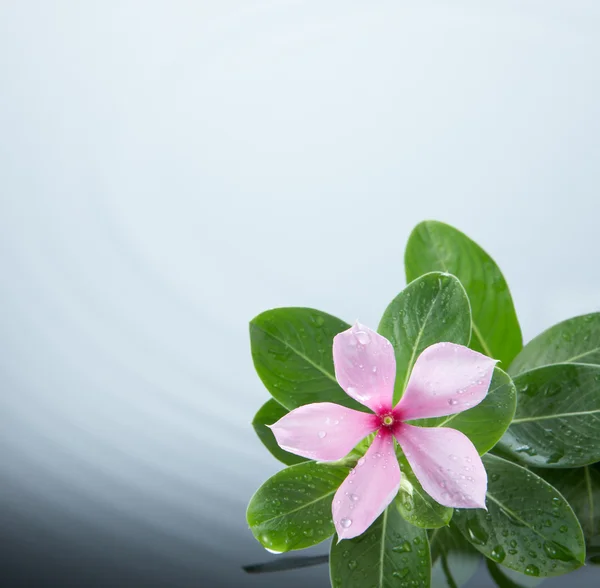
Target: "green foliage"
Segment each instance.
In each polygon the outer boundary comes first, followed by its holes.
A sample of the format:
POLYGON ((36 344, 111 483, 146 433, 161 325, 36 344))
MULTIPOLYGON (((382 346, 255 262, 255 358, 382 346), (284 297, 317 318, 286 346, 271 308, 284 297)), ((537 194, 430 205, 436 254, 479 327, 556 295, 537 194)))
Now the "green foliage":
POLYGON ((517 411, 511 426, 499 444, 502 454, 522 463, 535 467, 577 467, 600 461, 600 429, 598 425, 600 412, 600 366, 581 364, 556 364, 535 369, 521 374, 514 379, 518 397, 517 411))
POLYGON ((582 529, 572 509, 558 491, 537 475, 520 466, 495 456, 488 455, 483 458, 488 475, 488 488, 486 501, 487 511, 480 509, 455 509, 453 520, 464 536, 475 548, 488 558, 507 567, 530 576, 539 577, 560 575, 580 567, 585 561, 585 545, 582 529))
POLYGON ((348 468, 319 464, 312 462, 305 462, 282 470, 267 480, 257 491, 251 499, 247 511, 247 521, 256 539, 266 548, 272 551, 281 552, 305 548, 324 541, 335 532, 331 514, 331 506, 334 494, 349 472, 348 468))
POLYGON ((335 335, 349 328, 348 324, 332 316, 314 309, 302 308, 279 308, 264 312, 253 319, 250 324, 250 332, 252 356, 256 370, 267 389, 278 402, 289 410, 314 402, 332 402, 360 410, 368 410, 347 395, 336 381, 333 364, 332 345, 335 335))
MULTIPOLYGON (((455 428, 469 437, 483 458, 488 475, 487 509, 452 509, 439 505, 423 489, 401 452, 397 451, 402 473, 401 490, 387 509, 361 536, 332 544, 330 556, 331 583, 336 588, 431 586, 457 588, 469 581, 484 555, 491 575, 500 588, 532 588, 544 578, 567 573, 581 566, 587 554, 589 563, 600 563, 600 465, 600 429, 600 312, 576 317, 552 326, 523 347, 521 332, 508 286, 497 265, 485 251, 461 232, 440 222, 425 221, 411 233, 404 256, 409 285, 386 307, 377 330, 394 345, 397 367, 394 398, 399 401, 418 355, 428 346, 443 341, 465 345, 501 361, 508 374, 496 367, 488 394, 480 404, 456 415, 412 422, 419 426, 455 428)), ((320 311, 307 308, 279 308, 259 314, 250 324, 251 349, 256 371, 272 396, 259 410, 251 424, 267 449, 288 467, 268 479, 251 499, 246 516, 252 533, 269 551, 282 552, 310 547, 332 536, 335 531, 331 515, 332 498, 353 465, 367 449, 371 436, 360 443, 343 461, 328 465, 308 461, 281 449, 268 427, 296 407, 315 402, 332 402, 363 411, 369 410, 349 397, 336 382, 332 352, 333 337, 350 327, 346 322, 320 311)), ((322 556, 293 557, 276 565, 249 566, 253 573, 275 569, 286 570, 322 562, 322 556)))
POLYGON ((451 342, 468 346, 471 330, 471 320, 469 302, 464 288, 454 276, 437 272, 433 272, 415 279, 386 307, 377 331, 391 342, 395 351, 397 371, 394 395, 394 401, 398 401, 405 389, 412 369, 417 358, 424 349, 437 342, 451 342))
POLYGON ((433 271, 439 271, 451 273, 459 279, 467 292, 471 305, 473 327, 472 348, 500 361, 505 369, 522 348, 522 335, 508 286, 499 268, 490 256, 478 245, 457 229, 438 221, 424 221, 415 227, 409 238, 405 253, 405 264, 407 281, 411 281, 423 274, 433 271))
POLYGON ((543 366, 559 363, 580 363, 600 365, 600 313, 594 313, 572 318, 557 324, 543 332, 526 345, 510 365, 509 372, 514 375, 543 366))
POLYGON ((426 531, 410 524, 402 518, 394 506, 390 505, 365 533, 353 539, 332 543, 330 555, 330 575, 333 588, 392 588, 403 587, 428 588, 430 584, 431 567, 429 545, 426 531))

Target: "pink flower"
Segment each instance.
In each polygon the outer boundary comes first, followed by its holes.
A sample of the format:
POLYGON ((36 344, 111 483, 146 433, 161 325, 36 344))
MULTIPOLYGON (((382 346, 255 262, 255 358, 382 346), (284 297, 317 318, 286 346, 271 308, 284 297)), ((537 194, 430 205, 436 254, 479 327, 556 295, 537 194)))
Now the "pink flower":
POLYGON ((371 409, 374 413, 364 413, 331 403, 315 403, 296 408, 271 426, 279 446, 295 454, 324 462, 341 460, 367 435, 377 432, 372 444, 339 488, 333 500, 332 513, 339 540, 353 538, 363 533, 393 500, 399 489, 401 476, 393 441, 395 437, 419 482, 427 493, 443 506, 465 508, 485 508, 487 475, 476 448, 464 434, 452 428, 427 428, 410 425, 404 421, 450 415, 464 411, 480 403, 486 396, 496 361, 460 345, 449 343, 437 343, 425 349, 415 363, 403 396, 396 406, 392 406, 396 367, 394 349, 387 339, 357 322, 353 327, 337 335, 333 343, 333 356, 337 381, 349 396, 371 409))

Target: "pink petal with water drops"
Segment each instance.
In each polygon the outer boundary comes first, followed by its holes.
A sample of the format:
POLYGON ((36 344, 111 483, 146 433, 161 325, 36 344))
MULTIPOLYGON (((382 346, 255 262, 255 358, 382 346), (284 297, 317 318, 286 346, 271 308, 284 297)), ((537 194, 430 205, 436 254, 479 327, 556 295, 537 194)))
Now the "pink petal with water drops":
POLYGON ((285 450, 300 456, 322 461, 335 461, 344 457, 364 438, 369 434, 375 431, 379 423, 375 415, 357 411, 331 403, 315 403, 302 406, 293 410, 275 423, 270 427, 280 447, 285 450))
POLYGON ((418 358, 414 366, 406 389, 395 410, 396 415, 404 421, 414 419, 444 416, 464 411, 480 403, 485 397, 488 391, 496 361, 482 354, 469 349, 465 346, 449 343, 437 343, 425 349, 418 358))
POLYGON ((359 461, 337 491, 332 504, 332 513, 339 540, 353 538, 363 533, 377 518, 391 502, 397 493, 400 485, 400 470, 394 450, 393 437, 386 429, 381 429, 366 453, 359 461))
POLYGON ((335 336, 333 343, 333 355, 337 382, 350 396, 376 412, 391 410, 394 384, 396 371, 396 363, 393 347, 388 340, 357 321, 353 327, 335 336))
POLYGON ((477 450, 472 443, 462 432, 449 428, 430 428, 418 427, 402 423, 396 429, 394 433, 415 475, 427 493, 438 502, 444 506, 460 508, 485 508, 485 498, 487 487, 487 474, 477 450))

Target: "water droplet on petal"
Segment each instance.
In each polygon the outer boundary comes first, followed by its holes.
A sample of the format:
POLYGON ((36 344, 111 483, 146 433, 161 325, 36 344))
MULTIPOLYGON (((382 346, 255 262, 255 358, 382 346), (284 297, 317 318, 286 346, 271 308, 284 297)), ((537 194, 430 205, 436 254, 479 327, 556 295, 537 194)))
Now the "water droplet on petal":
POLYGON ((362 457, 358 460, 357 465, 357 466, 361 466, 365 464, 366 458, 364 457, 362 457))
POLYGON ((327 433, 324 431, 319 431, 318 434, 319 439, 322 439, 326 437, 327 433))
POLYGON ((448 404, 454 406, 458 404, 458 400, 453 398, 451 398, 450 400, 449 398, 448 404))
POLYGON ((451 454, 449 455, 449 459, 453 461, 457 461, 458 459, 459 458, 455 455, 451 454))
POLYGON ((359 496, 355 494, 350 494, 349 497, 350 500, 354 502, 357 502, 359 500, 359 496))
POLYGON ((352 524, 352 520, 348 518, 342 518, 340 521, 340 525, 344 528, 349 528, 352 524))

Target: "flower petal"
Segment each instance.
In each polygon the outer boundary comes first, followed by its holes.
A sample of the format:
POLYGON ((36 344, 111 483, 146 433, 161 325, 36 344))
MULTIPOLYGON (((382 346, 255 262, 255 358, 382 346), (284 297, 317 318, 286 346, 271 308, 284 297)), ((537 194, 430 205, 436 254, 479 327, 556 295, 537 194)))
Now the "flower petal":
POLYGON ((447 343, 437 343, 425 349, 418 358, 414 366, 406 389, 400 401, 394 410, 403 421, 422 418, 429 418, 449 415, 464 411, 480 403, 485 397, 490 385, 496 360, 457 344, 447 343))
POLYGON ((462 432, 449 428, 430 428, 418 427, 402 423, 396 429, 394 433, 415 475, 427 493, 438 502, 444 506, 460 508, 485 508, 485 498, 487 487, 487 474, 477 450, 472 443, 462 432))
POLYGON ((387 339, 368 328, 356 322, 353 327, 335 336, 333 343, 333 355, 337 382, 346 392, 350 396, 376 412, 391 410, 396 370, 396 363, 393 347, 387 339))
POLYGON ((313 403, 296 408, 275 423, 270 427, 280 447, 285 450, 301 456, 322 461, 335 461, 344 457, 365 437, 376 430, 378 423, 376 415, 356 411, 333 403, 313 403))
POLYGON ((393 438, 390 432, 385 429, 381 429, 366 453, 358 462, 356 467, 352 470, 335 495, 332 506, 332 513, 339 540, 353 538, 363 533, 377 518, 391 502, 397 493, 400 485, 400 470, 394 450, 393 438))

